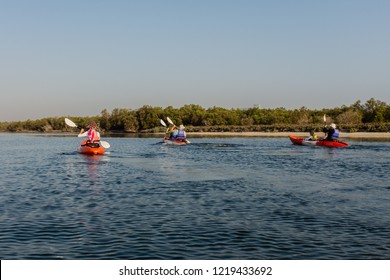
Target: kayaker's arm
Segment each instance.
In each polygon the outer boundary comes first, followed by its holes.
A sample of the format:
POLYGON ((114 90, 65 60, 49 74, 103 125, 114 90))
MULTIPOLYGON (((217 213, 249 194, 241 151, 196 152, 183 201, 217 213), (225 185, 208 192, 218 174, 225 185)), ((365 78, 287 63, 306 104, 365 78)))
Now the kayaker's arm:
POLYGON ((84 132, 84 129, 81 129, 80 134, 79 132, 78 137, 88 137, 88 131, 84 132))

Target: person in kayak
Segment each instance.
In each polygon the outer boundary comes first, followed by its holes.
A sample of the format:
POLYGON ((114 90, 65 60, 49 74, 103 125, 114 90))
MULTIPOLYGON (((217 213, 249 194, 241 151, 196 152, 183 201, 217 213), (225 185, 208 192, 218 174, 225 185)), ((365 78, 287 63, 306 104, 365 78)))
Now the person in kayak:
POLYGON ((175 138, 173 136, 176 126, 174 125, 171 127, 168 126, 166 130, 165 137, 165 139, 171 139, 175 138))
POLYGON ((90 128, 88 130, 84 132, 84 130, 82 127, 80 132, 78 135, 78 137, 88 137, 87 144, 90 143, 98 143, 100 140, 100 134, 97 130, 97 126, 96 122, 91 122, 88 127, 90 128))
POLYGON ((317 136, 315 132, 312 130, 310 132, 310 136, 305 140, 312 141, 316 141, 317 140, 317 136))
POLYGON ((323 128, 323 132, 327 134, 327 138, 326 136, 325 140, 332 141, 337 141, 339 137, 339 131, 334 123, 332 123, 328 129, 326 126, 323 128))
POLYGON ((186 141, 186 134, 184 125, 181 124, 178 129, 174 129, 173 134, 173 138, 177 140, 180 140, 184 142, 186 141))

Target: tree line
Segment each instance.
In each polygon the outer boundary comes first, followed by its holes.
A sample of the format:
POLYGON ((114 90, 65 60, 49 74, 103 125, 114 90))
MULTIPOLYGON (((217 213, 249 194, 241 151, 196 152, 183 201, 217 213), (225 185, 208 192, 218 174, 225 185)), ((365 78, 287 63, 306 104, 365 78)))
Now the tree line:
MULTIPOLYGON (((97 122, 101 131, 105 132, 154 133, 164 131, 159 119, 165 119, 169 116, 176 125, 185 124, 187 132, 202 132, 225 131, 239 132, 250 131, 299 131, 320 130, 324 126, 323 117, 325 113, 328 125, 332 122, 336 123, 340 129, 352 132, 364 131, 373 132, 383 132, 390 131, 390 105, 382 101, 372 98, 363 103, 359 100, 349 106, 342 106, 331 109, 311 110, 305 107, 297 109, 286 109, 282 107, 273 109, 255 107, 243 109, 213 107, 206 109, 198 105, 193 104, 185 105, 178 109, 171 106, 165 108, 146 105, 138 109, 116 108, 110 112, 104 108, 100 115, 90 117, 66 116, 82 127, 87 127, 91 121, 97 122)), ((7 132, 35 131, 40 132, 64 132, 73 130, 65 125, 64 117, 49 117, 37 120, 18 121, 10 122, 0 122, 0 131, 7 132)))

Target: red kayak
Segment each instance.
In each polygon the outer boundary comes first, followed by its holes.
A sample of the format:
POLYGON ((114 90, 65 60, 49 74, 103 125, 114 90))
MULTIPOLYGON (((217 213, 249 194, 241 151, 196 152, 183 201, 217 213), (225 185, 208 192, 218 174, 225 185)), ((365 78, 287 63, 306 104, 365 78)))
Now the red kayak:
POLYGON ((186 140, 181 140, 170 138, 166 138, 166 136, 163 140, 163 143, 171 145, 186 145, 190 143, 190 141, 186 140))
POLYGON ((80 146, 79 151, 81 154, 94 155, 100 155, 104 154, 105 150, 100 144, 96 142, 94 143, 90 143, 85 140, 85 141, 82 142, 80 146))
POLYGON ((291 141, 294 145, 316 146, 333 147, 345 147, 349 146, 349 144, 341 141, 335 140, 337 141, 323 140, 307 140, 306 138, 295 136, 289 136, 289 137, 291 141))

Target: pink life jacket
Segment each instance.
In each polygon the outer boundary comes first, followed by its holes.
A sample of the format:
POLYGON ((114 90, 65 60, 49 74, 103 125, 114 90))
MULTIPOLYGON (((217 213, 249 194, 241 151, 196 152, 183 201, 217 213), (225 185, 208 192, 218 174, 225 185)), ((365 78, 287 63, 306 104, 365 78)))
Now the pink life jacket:
POLYGON ((88 132, 88 136, 89 140, 91 143, 95 141, 99 141, 100 140, 98 136, 98 134, 95 130, 91 129, 89 129, 88 132))

